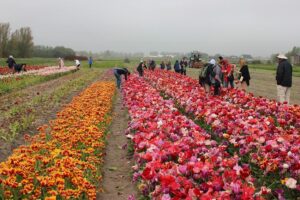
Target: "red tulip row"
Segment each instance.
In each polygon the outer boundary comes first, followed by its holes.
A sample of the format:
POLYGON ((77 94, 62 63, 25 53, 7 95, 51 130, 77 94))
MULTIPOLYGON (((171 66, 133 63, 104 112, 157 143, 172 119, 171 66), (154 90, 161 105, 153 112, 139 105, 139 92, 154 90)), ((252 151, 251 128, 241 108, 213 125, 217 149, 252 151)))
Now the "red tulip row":
POLYGON ((257 193, 255 194, 254 182, 255 180, 251 175, 250 170, 250 166, 246 164, 240 165, 238 156, 232 156, 227 152, 228 146, 226 143, 220 145, 214 140, 201 128, 185 116, 180 113, 172 100, 165 100, 160 96, 159 92, 152 87, 142 79, 133 74, 124 84, 123 90, 124 100, 129 112, 131 119, 128 131, 134 134, 133 138, 136 162, 134 179, 142 181, 139 186, 144 195, 148 196, 152 199, 161 199, 165 200, 174 199, 185 199, 189 200, 196 199, 263 199, 262 195, 267 192, 266 187, 256 188, 257 193))
MULTIPOLYGON (((260 112, 252 108, 246 109, 242 108, 241 104, 235 104, 233 100, 224 94, 222 97, 211 97, 207 98, 202 88, 192 79, 172 72, 160 71, 146 72, 146 79, 159 90, 165 93, 176 100, 183 109, 187 112, 202 120, 213 129, 213 133, 223 140, 227 141, 234 147, 234 151, 238 152, 240 156, 247 157, 247 161, 256 164, 269 175, 275 173, 279 176, 273 177, 275 182, 280 183, 286 183, 287 180, 292 180, 294 184, 286 184, 286 186, 299 192, 300 187, 299 183, 300 169, 300 138, 298 129, 291 125, 288 130, 284 130, 281 126, 278 127, 273 117, 262 115, 268 111, 260 112)), ((245 94, 238 91, 236 95, 240 94, 242 95, 234 98, 244 98, 245 94)))
MULTIPOLYGON (((7 67, 0 66, 0 75, 5 75, 10 74, 14 71, 13 70, 7 67)), ((38 70, 46 67, 48 66, 34 66, 26 65, 26 70, 29 71, 34 70, 38 70)))

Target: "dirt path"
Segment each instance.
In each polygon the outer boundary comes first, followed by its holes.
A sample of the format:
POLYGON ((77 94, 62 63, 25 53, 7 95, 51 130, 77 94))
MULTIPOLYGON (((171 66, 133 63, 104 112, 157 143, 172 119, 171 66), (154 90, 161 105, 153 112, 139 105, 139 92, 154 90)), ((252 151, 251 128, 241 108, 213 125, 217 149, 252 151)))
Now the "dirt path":
POLYGON ((107 142, 106 155, 105 160, 103 168, 103 174, 102 187, 104 192, 98 195, 97 199, 102 200, 127 200, 130 195, 134 195, 136 198, 137 196, 136 186, 132 183, 131 172, 131 166, 133 165, 133 161, 128 157, 127 152, 127 139, 124 133, 125 129, 126 130, 129 117, 127 113, 122 106, 122 102, 121 97, 119 91, 118 92, 115 102, 113 113, 114 117, 110 129, 110 133, 107 138, 108 144, 107 142))

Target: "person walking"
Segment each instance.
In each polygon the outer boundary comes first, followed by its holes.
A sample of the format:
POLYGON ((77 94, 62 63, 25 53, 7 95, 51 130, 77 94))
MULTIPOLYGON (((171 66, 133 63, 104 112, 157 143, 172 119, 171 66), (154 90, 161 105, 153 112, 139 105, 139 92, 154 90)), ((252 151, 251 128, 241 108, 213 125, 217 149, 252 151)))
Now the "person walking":
POLYGON ((139 74, 140 77, 143 77, 144 73, 144 62, 141 60, 137 68, 137 70, 139 74))
POLYGON ((6 62, 8 65, 9 69, 13 70, 14 68, 14 66, 16 63, 12 55, 10 55, 7 60, 6 62))
POLYGON ((91 68, 92 67, 93 61, 92 57, 90 56, 88 59, 89 68, 91 68))
POLYGON ((247 88, 250 84, 250 79, 251 79, 249 71, 248 66, 245 59, 241 58, 239 61, 240 68, 239 73, 240 71, 240 76, 239 81, 241 85, 241 89, 246 91, 247 88))
POLYGON ((120 89, 121 83, 121 75, 124 75, 125 77, 126 82, 127 80, 128 75, 130 75, 130 73, 127 68, 121 67, 123 68, 119 68, 118 67, 114 68, 114 74, 116 78, 117 88, 120 89))
POLYGON ((276 73, 277 89, 278 101, 282 103, 283 102, 287 102, 288 105, 290 101, 290 92, 292 84, 292 65, 288 62, 287 58, 284 54, 280 54, 277 56, 278 60, 278 64, 276 73))
POLYGON ((220 65, 218 65, 214 59, 211 59, 210 62, 213 66, 212 67, 211 77, 211 81, 214 86, 214 95, 220 95, 220 91, 222 80, 221 81, 222 71, 220 65))
POLYGON ((174 65, 174 69, 176 73, 181 73, 181 70, 180 65, 178 60, 177 59, 174 65))

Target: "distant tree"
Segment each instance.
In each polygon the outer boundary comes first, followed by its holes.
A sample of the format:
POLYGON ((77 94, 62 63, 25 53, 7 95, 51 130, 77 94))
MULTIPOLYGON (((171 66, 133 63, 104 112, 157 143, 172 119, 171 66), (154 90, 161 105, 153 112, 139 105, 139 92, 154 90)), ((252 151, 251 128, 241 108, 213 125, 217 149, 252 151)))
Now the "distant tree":
POLYGON ((11 53, 17 57, 29 57, 32 55, 34 43, 33 42, 33 37, 31 31, 32 30, 28 27, 23 27, 19 29, 12 33, 11 37, 8 43, 8 48, 11 53))
POLYGON ((10 24, 8 23, 0 23, 0 57, 7 57, 9 53, 8 50, 8 44, 10 36, 10 24))
POLYGON ((62 46, 58 46, 53 49, 54 53, 54 57, 61 57, 74 56, 76 55, 75 51, 73 49, 64 47, 62 46))

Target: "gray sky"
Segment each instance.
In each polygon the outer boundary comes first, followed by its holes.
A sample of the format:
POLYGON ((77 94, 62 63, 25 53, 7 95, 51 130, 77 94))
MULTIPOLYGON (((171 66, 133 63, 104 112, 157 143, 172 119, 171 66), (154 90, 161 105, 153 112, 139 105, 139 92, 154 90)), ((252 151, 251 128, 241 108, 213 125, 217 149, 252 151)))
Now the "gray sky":
POLYGON ((249 53, 256 56, 268 56, 272 53, 287 52, 294 46, 300 46, 300 28, 299 24, 300 14, 300 0, 25 0, 1 0, 0 22, 9 22, 13 30, 22 27, 29 26, 32 30, 35 44, 48 45, 52 46, 61 45, 75 49, 97 52, 109 49, 117 51, 128 52, 169 51, 188 52, 192 50, 199 50, 212 54, 219 53, 228 55, 249 53))

